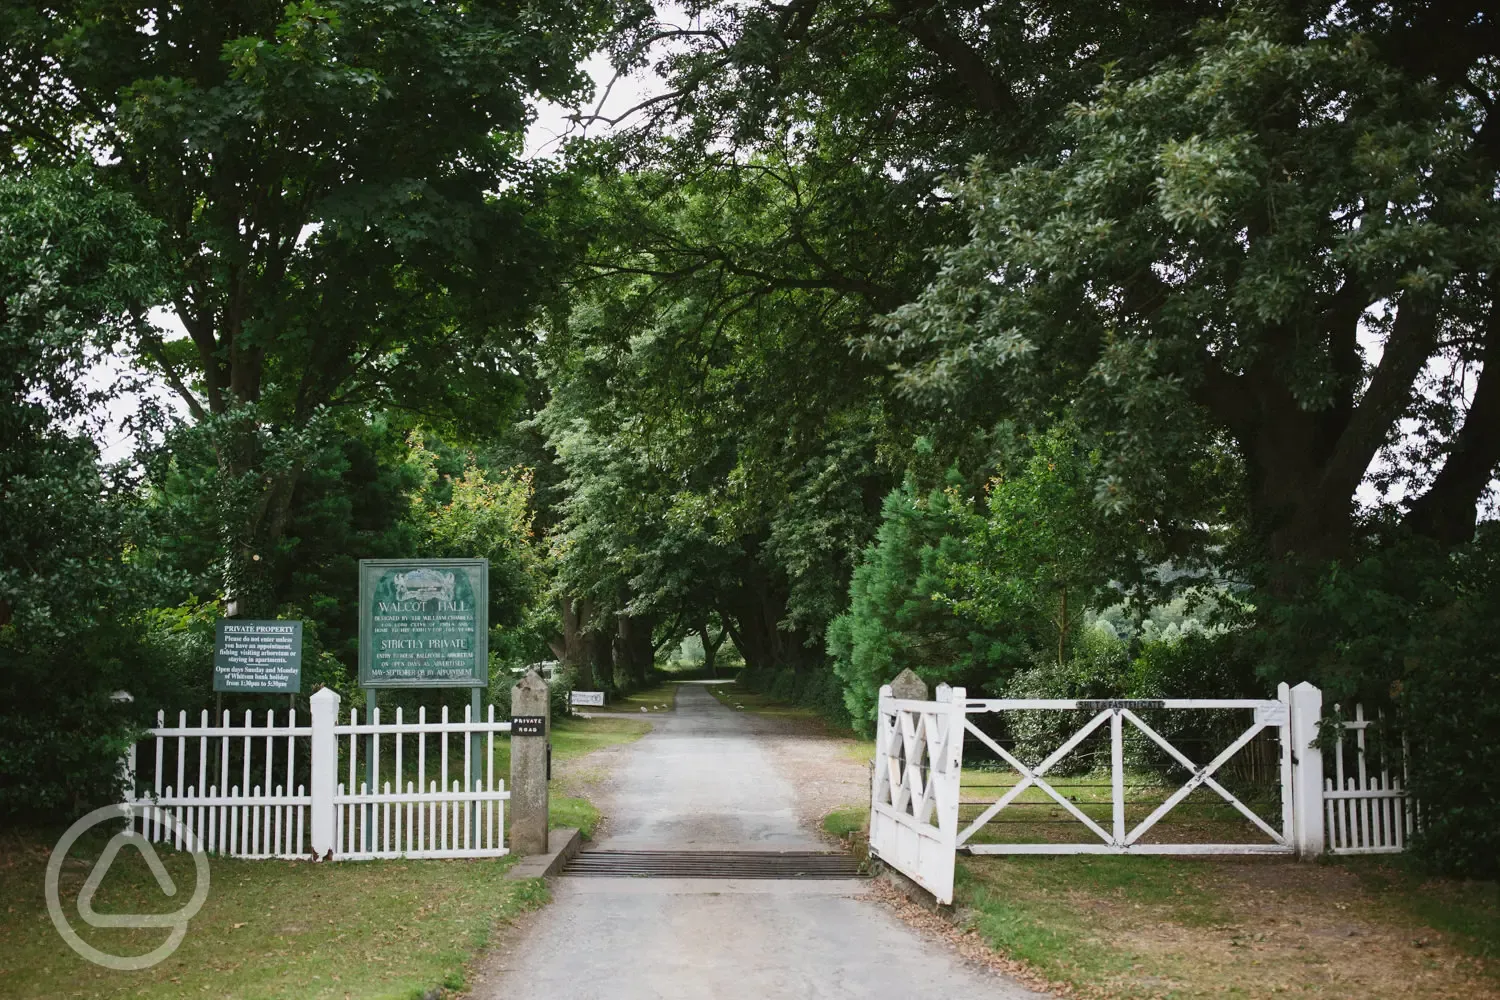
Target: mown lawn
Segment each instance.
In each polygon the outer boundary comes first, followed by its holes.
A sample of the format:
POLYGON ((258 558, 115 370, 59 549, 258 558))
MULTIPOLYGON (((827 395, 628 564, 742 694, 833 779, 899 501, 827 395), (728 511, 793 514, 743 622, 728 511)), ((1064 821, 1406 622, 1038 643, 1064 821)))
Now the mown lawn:
POLYGON ((960 857, 955 903, 959 921, 1004 956, 1022 962, 1049 980, 1070 985, 1092 996, 1128 998, 1258 997, 1475 998, 1500 996, 1500 962, 1494 952, 1500 936, 1500 897, 1494 884, 1423 878, 1401 862, 1364 859, 1307 864, 1285 858, 1061 857, 960 857))
MULTIPOLYGON (((1276 857, 1067 856, 960 856, 957 861, 953 920, 959 930, 976 936, 995 953, 1076 996, 1128 1000, 1228 997, 1408 998, 1475 998, 1500 996, 1500 885, 1427 877, 1403 857, 1330 859, 1312 864, 1276 857)), ((824 829, 860 848, 867 838, 868 807, 851 804, 824 817, 824 829)))
MULTIPOLYGON (((455 991, 464 985, 466 964, 488 943, 506 932, 508 918, 546 901, 548 891, 541 880, 506 881, 503 876, 513 859, 461 861, 389 861, 329 863, 211 859, 210 893, 177 952, 153 969, 125 972, 102 969, 74 955, 55 930, 44 907, 43 876, 52 845, 50 839, 16 836, 5 839, 0 857, 0 894, 6 910, 0 917, 0 999, 121 997, 182 998, 419 998, 436 987, 455 991)), ((174 911, 192 890, 194 875, 191 858, 165 850, 159 852, 178 889, 175 899, 164 897, 138 852, 127 847, 117 857, 94 900, 99 913, 149 913, 174 911)), ((77 916, 76 896, 104 842, 99 838, 76 845, 61 879, 62 908, 85 941, 116 955, 144 954, 166 939, 166 930, 92 929, 77 916)))
MULTIPOLYGON (((505 932, 508 919, 547 900, 547 890, 540 880, 506 881, 503 876, 514 860, 390 861, 327 863, 210 859, 211 889, 177 953, 153 969, 130 973, 101 969, 74 955, 55 930, 46 912, 42 882, 54 837, 11 834, 0 845, 0 999, 117 997, 350 998, 365 1000, 420 998, 434 990, 461 990, 469 961, 505 932)), ((159 853, 179 891, 171 900, 164 896, 137 851, 127 847, 120 853, 94 899, 98 913, 170 912, 193 892, 192 859, 163 849, 159 853)), ((91 929, 78 916, 76 897, 105 841, 87 836, 74 849, 62 876, 62 905, 85 942, 119 955, 144 954, 166 939, 167 930, 91 929)), ((627 717, 563 718, 553 726, 554 762, 570 760, 607 746, 637 739, 652 728, 645 719, 627 717)), ((580 827, 587 836, 599 821, 599 811, 584 798, 552 795, 551 825, 580 827)), ((496 740, 495 774, 509 776, 509 741, 496 740)), ((389 755, 382 762, 382 777, 391 778, 389 755)))
MULTIPOLYGON (((1154 998, 1243 997, 1479 998, 1500 996, 1500 884, 1427 877, 1406 857, 1332 858, 1313 864, 1277 857, 960 856, 957 860, 954 920, 960 929, 978 936, 995 953, 1080 996, 1126 1000, 1154 998)), ((867 838, 868 807, 852 804, 826 815, 823 829, 860 849, 867 838)))
MULTIPOLYGON (((1334 858, 1311 864, 1278 857, 1064 856, 960 856, 957 861, 954 921, 1004 958, 1021 963, 1041 978, 1090 997, 1142 1000, 1149 998, 1248 997, 1475 998, 1500 996, 1500 884, 1428 877, 1406 856, 1334 858)), ((868 806, 853 804, 827 814, 823 828, 861 850, 868 835, 868 806)), ((1008 840, 1044 832, 1026 824, 1009 829, 1008 840)))

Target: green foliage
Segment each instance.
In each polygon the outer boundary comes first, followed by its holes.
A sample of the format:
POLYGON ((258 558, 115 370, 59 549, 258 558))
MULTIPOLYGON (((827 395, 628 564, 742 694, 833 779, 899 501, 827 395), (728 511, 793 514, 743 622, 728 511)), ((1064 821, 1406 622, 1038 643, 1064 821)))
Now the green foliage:
POLYGON ((130 542, 140 518, 126 470, 100 468, 94 443, 76 427, 93 428, 93 410, 121 386, 90 388, 82 376, 92 353, 107 350, 125 333, 125 315, 155 294, 161 275, 150 249, 154 226, 125 199, 92 186, 82 170, 0 176, 0 439, 0 736, 0 816, 41 819, 70 814, 111 798, 116 790, 118 761, 140 722, 144 706, 115 703, 110 694, 125 688, 145 701, 176 696, 172 667, 153 660, 135 612, 140 599, 158 592, 163 580, 131 557, 130 542))
MULTIPOLYGON (((1041 654, 1036 665, 1016 672, 995 693, 1002 698, 1092 699, 1127 697, 1130 679, 1130 661, 1127 646, 1106 628, 1097 627, 1082 629, 1069 660, 1060 663, 1050 652, 1041 654)), ((1022 711, 1005 714, 1005 724, 1022 760, 1034 764, 1044 760, 1088 720, 1078 714, 1055 711, 1022 711)), ((1108 762, 1107 735, 1098 732, 1051 770, 1060 775, 1086 773, 1108 762)))
POLYGON ((1376 455, 1404 417, 1422 426, 1420 453, 1401 457, 1402 475, 1433 485, 1434 495, 1414 524, 1452 542, 1466 537, 1500 446, 1478 423, 1458 434, 1465 364, 1437 364, 1447 376, 1421 374, 1447 350, 1455 362, 1476 356, 1475 322, 1497 308, 1487 275, 1500 218, 1492 163, 1475 163, 1480 107, 1465 84, 1407 75, 1349 20, 1315 28, 1263 6, 1247 6, 1199 26, 1190 57, 1156 62, 1145 72, 1117 66, 1095 93, 1055 119, 1055 144, 1020 162, 977 159, 958 191, 971 225, 969 239, 945 253, 939 275, 918 300, 893 312, 886 334, 867 339, 867 349, 896 363, 902 392, 942 414, 958 406, 1032 427, 1072 419, 1104 461, 1097 477, 1101 502, 1127 519, 1150 525, 1171 558, 1206 552, 1205 525, 1238 527, 1246 566, 1283 590, 1288 563, 1343 557, 1355 537, 1352 497, 1376 455), (1367 361, 1359 342, 1361 327, 1384 343, 1378 364, 1367 361), (1449 476, 1431 477, 1445 453, 1465 449, 1449 476))
MULTIPOLYGON (((886 498, 883 523, 852 578, 849 610, 830 625, 828 643, 835 669, 845 681, 850 714, 863 725, 871 723, 880 686, 908 667, 930 682, 945 681, 977 691, 1001 691, 1016 670, 1033 666, 1050 649, 1052 661, 1064 674, 1070 671, 1068 643, 1087 612, 1104 598, 1118 599, 1117 588, 1138 559, 1137 532, 1128 531, 1101 511, 1093 497, 1093 474, 1100 459, 1083 453, 1063 429, 1034 440, 1030 457, 1016 461, 1014 474, 996 476, 989 484, 982 513, 964 495, 962 480, 950 472, 947 486, 920 496, 912 480, 886 498)), ((1052 683, 1035 674, 1028 685, 1052 683)))
POLYGON ((408 463, 419 470, 420 480, 410 496, 412 519, 419 534, 419 551, 439 557, 488 558, 491 626, 507 634, 501 652, 512 657, 530 657, 523 662, 537 662, 545 657, 545 643, 538 645, 535 636, 556 631, 555 615, 545 611, 539 620, 534 613, 548 590, 543 557, 534 537, 532 471, 521 467, 492 472, 478 466, 473 455, 467 455, 461 475, 439 475, 437 454, 428 450, 422 433, 412 432, 408 463))
POLYGON ((1313 601, 1278 608, 1266 652, 1269 668, 1286 678, 1306 676, 1325 689, 1325 704, 1362 700, 1368 713, 1384 705, 1411 742, 1410 787, 1421 806, 1424 825, 1415 848, 1439 870, 1493 878, 1500 873, 1500 750, 1491 735, 1500 725, 1500 667, 1491 645, 1492 624, 1500 614, 1500 531, 1485 523, 1474 542, 1447 553, 1426 539, 1401 540, 1352 564, 1332 569, 1318 580, 1313 601))
POLYGON ((531 98, 575 99, 588 85, 577 64, 618 12, 607 1, 539 7, 406 1, 244 6, 211 2, 183 9, 78 0, 33 18, 16 12, 18 30, 6 37, 7 64, 41 61, 48 67, 45 86, 6 76, 0 113, 9 136, 24 135, 27 164, 73 155, 159 220, 151 240, 171 272, 148 305, 170 305, 188 334, 171 342, 145 321, 130 330, 139 361, 172 389, 213 440, 212 531, 224 591, 245 615, 269 615, 291 595, 278 588, 297 561, 286 538, 301 482, 328 443, 327 425, 387 410, 414 412, 449 436, 495 433, 514 415, 523 389, 511 357, 538 302, 556 288, 567 250, 543 208, 554 187, 550 166, 522 159, 521 142, 531 98), (28 117, 54 122, 55 134, 38 137, 28 117))
MULTIPOLYGON (((769 155, 741 167, 727 161, 719 171, 672 165, 620 175, 606 159, 594 188, 600 219, 589 251, 590 279, 547 341, 548 377, 555 391, 539 419, 568 474, 569 496, 559 540, 560 590, 604 607, 699 620, 718 613, 730 622, 747 660, 786 665, 814 662, 826 622, 842 608, 854 554, 870 539, 871 515, 894 479, 876 456, 887 437, 872 366, 850 360, 846 340, 876 313, 856 274, 892 257, 875 242, 824 239, 818 226, 801 229, 800 206, 823 197, 828 176, 802 162, 769 155)), ((867 224, 851 206, 818 203, 844 224, 867 224)), ((867 181, 864 208, 872 207, 883 181, 867 181)))
POLYGON ((964 504, 954 489, 935 489, 923 495, 910 480, 887 496, 875 542, 868 546, 850 584, 850 609, 830 623, 827 640, 835 674, 844 681, 846 709, 857 731, 866 732, 873 724, 879 688, 908 667, 930 682, 972 683, 976 688, 1017 653, 997 643, 978 621, 948 601, 948 567, 971 558, 962 530, 964 504))
POLYGON ((1099 454, 1084 454, 1064 426, 1032 440, 1033 452, 1013 476, 999 475, 988 485, 983 516, 965 508, 961 526, 967 537, 963 555, 947 560, 954 609, 995 630, 1010 633, 1012 646, 1036 649, 1054 646, 1058 665, 1066 663, 1068 638, 1085 612, 1141 576, 1140 557, 1148 540, 1100 509, 1093 492, 1102 463, 1099 454))

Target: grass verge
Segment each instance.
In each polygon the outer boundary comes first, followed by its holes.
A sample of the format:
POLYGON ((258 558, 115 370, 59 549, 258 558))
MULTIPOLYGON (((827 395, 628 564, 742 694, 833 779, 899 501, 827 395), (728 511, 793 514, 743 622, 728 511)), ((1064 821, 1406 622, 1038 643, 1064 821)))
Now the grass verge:
POLYGON ((1484 955, 1500 914, 1493 888, 1424 878, 1377 860, 1306 865, 1286 858, 1058 857, 960 857, 955 900, 962 921, 999 953, 1085 995, 1115 998, 1186 998, 1231 995, 1254 997, 1493 997, 1500 989, 1500 965, 1484 955))
MULTIPOLYGON (((1333 859, 1313 865, 1282 858, 1219 858, 1086 856, 958 857, 954 917, 960 928, 975 934, 995 952, 1078 996, 1131 1000, 1233 996, 1256 997, 1469 998, 1500 996, 1500 884, 1428 877, 1403 857, 1333 859)), ((867 837, 867 809, 847 806, 830 812, 823 820, 824 830, 856 846, 867 837)))
POLYGON ((810 708, 783 702, 767 694, 756 692, 742 686, 737 682, 704 686, 723 704, 737 711, 746 711, 777 718, 815 722, 831 730, 835 729, 824 716, 810 708))
MULTIPOLYGON (((334 864, 308 862, 211 860, 211 891, 176 953, 151 969, 125 972, 107 970, 82 960, 63 942, 48 917, 43 896, 43 875, 52 844, 48 838, 12 836, 4 840, 0 866, 0 999, 143 997, 165 1000, 194 997, 270 998, 349 997, 370 1000, 420 998, 431 989, 456 990, 464 987, 467 963, 496 936, 505 934, 507 919, 546 901, 547 889, 540 880, 505 881, 511 859, 462 861, 380 861, 334 864)), ((99 913, 171 912, 192 889, 194 876, 191 858, 167 850, 158 853, 179 890, 175 901, 165 898, 139 853, 127 846, 115 859, 94 900, 99 913)), ((75 929, 92 945, 118 955, 143 955, 165 940, 166 930, 91 928, 78 919, 77 894, 104 842, 98 838, 76 845, 62 873, 61 902, 75 929)))
POLYGON ((1410 917, 1449 936, 1456 945, 1473 957, 1500 965, 1500 883, 1431 878, 1424 875, 1410 858, 1398 855, 1385 858, 1351 858, 1342 863, 1360 879, 1366 891, 1384 897, 1410 917))
POLYGON ((867 834, 870 808, 866 806, 846 806, 834 810, 826 815, 821 823, 824 831, 837 838, 846 841, 861 834, 867 834))
POLYGON ((626 694, 617 694, 609 701, 608 710, 619 712, 639 712, 643 709, 648 713, 672 711, 675 707, 675 702, 678 685, 676 681, 666 681, 655 686, 626 694))

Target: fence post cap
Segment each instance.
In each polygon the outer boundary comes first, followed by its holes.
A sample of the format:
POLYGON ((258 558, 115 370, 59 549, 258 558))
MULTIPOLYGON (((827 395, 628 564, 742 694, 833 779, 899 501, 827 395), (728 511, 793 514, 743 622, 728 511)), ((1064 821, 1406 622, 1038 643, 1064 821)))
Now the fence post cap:
POLYGON ((547 684, 545 680, 535 668, 529 668, 523 676, 513 687, 525 691, 547 691, 547 684))
POLYGON ((892 680, 890 687, 895 698, 905 700, 928 700, 928 685, 908 667, 892 680))
POLYGON ((328 687, 324 687, 312 694, 309 699, 310 703, 315 705, 319 704, 330 703, 335 706, 339 704, 341 700, 340 696, 335 691, 328 687))
POLYGON ((1315 693, 1321 696, 1321 690, 1307 681, 1302 681, 1290 689, 1294 692, 1298 692, 1306 694, 1315 693))

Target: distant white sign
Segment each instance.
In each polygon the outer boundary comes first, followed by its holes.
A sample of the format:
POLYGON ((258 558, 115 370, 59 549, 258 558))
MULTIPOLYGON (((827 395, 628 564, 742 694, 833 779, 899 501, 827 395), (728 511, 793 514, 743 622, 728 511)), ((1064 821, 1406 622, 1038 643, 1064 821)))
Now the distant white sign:
POLYGON ((581 691, 575 690, 570 692, 570 704, 581 706, 603 706, 605 702, 604 691, 581 691))

